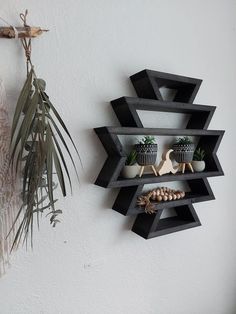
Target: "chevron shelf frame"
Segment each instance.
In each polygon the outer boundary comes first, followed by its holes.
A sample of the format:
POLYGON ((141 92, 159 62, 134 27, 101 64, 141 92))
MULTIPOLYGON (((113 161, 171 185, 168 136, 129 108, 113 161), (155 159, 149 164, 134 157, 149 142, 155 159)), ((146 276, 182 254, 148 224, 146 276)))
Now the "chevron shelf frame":
POLYGON ((99 174, 95 184, 106 188, 120 188, 119 192, 113 206, 114 210, 124 215, 135 215, 136 217, 132 230, 137 234, 147 239, 199 226, 201 224, 192 204, 214 199, 214 195, 206 178, 225 175, 216 154, 224 133, 224 130, 211 130, 207 129, 215 111, 215 106, 192 104, 203 80, 151 70, 144 70, 129 77, 139 97, 122 97, 110 102, 121 125, 120 127, 102 127, 94 129, 105 149, 108 156, 99 174), (122 178, 120 174, 127 157, 126 153, 119 139, 118 135, 147 135, 170 136, 199 136, 197 148, 200 147, 206 151, 206 167, 204 172, 192 173, 187 171, 183 174, 168 174, 161 176, 146 174, 140 178, 126 179, 122 178), (150 215, 145 213, 143 208, 136 205, 137 197, 141 195, 145 184, 167 182, 172 181, 186 181, 190 189, 186 194, 185 198, 179 200, 155 203, 156 213, 150 215), (182 113, 189 113, 189 120, 185 129, 155 128, 144 128, 136 110, 182 113), (176 93, 173 101, 165 101, 160 92, 161 86, 170 89, 174 89, 176 93), (166 208, 175 208, 176 216, 161 219, 161 215, 166 208))

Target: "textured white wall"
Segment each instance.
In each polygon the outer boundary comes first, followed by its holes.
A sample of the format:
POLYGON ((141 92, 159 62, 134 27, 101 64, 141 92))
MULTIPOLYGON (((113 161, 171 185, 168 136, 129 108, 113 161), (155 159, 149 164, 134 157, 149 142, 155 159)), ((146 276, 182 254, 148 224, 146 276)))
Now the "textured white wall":
MULTIPOLYGON (((234 198, 235 190, 235 119, 236 115, 235 96, 236 72, 236 2, 232 0, 166 0, 118 0, 50 0, 33 1, 29 0, 0 0, 0 15, 15 25, 19 21, 17 14, 27 8, 30 12, 30 22, 50 29, 49 33, 33 41, 33 59, 38 73, 47 80, 47 91, 66 121, 79 148, 85 169, 81 174, 81 187, 75 189, 74 196, 61 203, 64 210, 61 224, 55 229, 50 228, 47 218, 42 220, 40 232, 35 233, 34 252, 19 249, 12 259, 12 266, 4 277, 0 279, 0 314, 185 314, 236 314, 236 230, 235 226, 236 214, 234 198), (203 83, 196 99, 197 103, 217 105, 217 109, 210 127, 214 129, 226 129, 226 133, 218 154, 227 176, 209 179, 217 200, 195 205, 203 227, 193 229, 146 241, 130 231, 133 219, 125 217, 109 209, 117 192, 104 189, 92 184, 102 165, 106 155, 92 128, 105 125, 119 125, 108 101, 124 95, 136 95, 127 77, 145 68, 153 69, 201 78, 203 83)), ((13 40, 0 40, 0 75, 5 81, 9 101, 12 111, 25 74, 23 53, 19 43, 13 40)))

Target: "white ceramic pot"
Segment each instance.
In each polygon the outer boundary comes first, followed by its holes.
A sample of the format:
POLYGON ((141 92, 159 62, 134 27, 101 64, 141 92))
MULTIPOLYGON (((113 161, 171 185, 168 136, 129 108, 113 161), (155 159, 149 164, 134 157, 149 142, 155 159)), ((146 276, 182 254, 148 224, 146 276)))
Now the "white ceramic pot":
POLYGON ((136 164, 131 166, 129 165, 125 165, 124 168, 123 168, 121 173, 122 177, 127 178, 133 178, 137 176, 139 171, 140 166, 139 166, 136 164))
POLYGON ((205 161, 197 161, 195 160, 191 162, 192 166, 194 170, 194 171, 199 172, 201 172, 205 170, 205 161))

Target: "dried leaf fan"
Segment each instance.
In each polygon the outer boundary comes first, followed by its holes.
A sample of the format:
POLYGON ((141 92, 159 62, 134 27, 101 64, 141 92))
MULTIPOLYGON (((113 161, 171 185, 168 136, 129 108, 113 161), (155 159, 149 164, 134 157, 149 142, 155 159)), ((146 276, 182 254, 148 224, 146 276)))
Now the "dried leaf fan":
MULTIPOLYGON (((19 192, 17 189, 17 179, 9 167, 9 147, 11 134, 11 130, 5 91, 3 84, 0 79, 0 276, 4 274, 7 267, 10 265, 9 260, 11 247, 15 234, 16 228, 14 228, 9 236, 7 236, 10 229, 14 221, 15 216, 17 211, 17 205, 20 201, 20 197, 19 192)), ((14 226, 17 227, 17 222, 14 226)))
MULTIPOLYGON (((18 224, 18 228, 13 241, 12 249, 21 242, 26 243, 30 237, 32 246, 32 239, 35 222, 39 226, 39 219, 42 213, 46 211, 50 218, 50 222, 54 227, 59 221, 58 216, 62 211, 56 207, 57 200, 54 195, 55 189, 59 186, 63 196, 67 195, 66 181, 72 189, 71 180, 64 152, 68 155, 78 176, 73 158, 64 135, 69 139, 78 155, 77 149, 65 124, 46 93, 46 83, 44 80, 37 78, 31 59, 31 39, 30 32, 26 33, 21 39, 25 52, 27 67, 27 78, 18 99, 13 120, 11 139, 11 154, 10 159, 15 171, 22 173, 22 202, 15 220, 18 224)), ((24 14, 19 15, 24 23, 24 27, 26 30, 31 28, 26 24, 27 10, 24 14)))

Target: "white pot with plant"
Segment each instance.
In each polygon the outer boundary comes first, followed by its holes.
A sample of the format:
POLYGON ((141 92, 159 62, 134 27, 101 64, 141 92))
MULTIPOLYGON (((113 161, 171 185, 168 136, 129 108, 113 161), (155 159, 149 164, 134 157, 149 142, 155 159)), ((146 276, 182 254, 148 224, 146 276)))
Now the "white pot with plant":
POLYGON ((136 177, 139 171, 139 167, 136 162, 137 154, 138 153, 134 150, 132 150, 129 154, 126 160, 126 162, 124 168, 122 170, 122 174, 121 172, 122 177, 127 178, 132 178, 136 177))
POLYGON ((193 158, 192 165, 193 169, 197 172, 201 172, 205 170, 205 163, 204 159, 205 155, 205 151, 199 147, 197 150, 195 150, 193 158))

